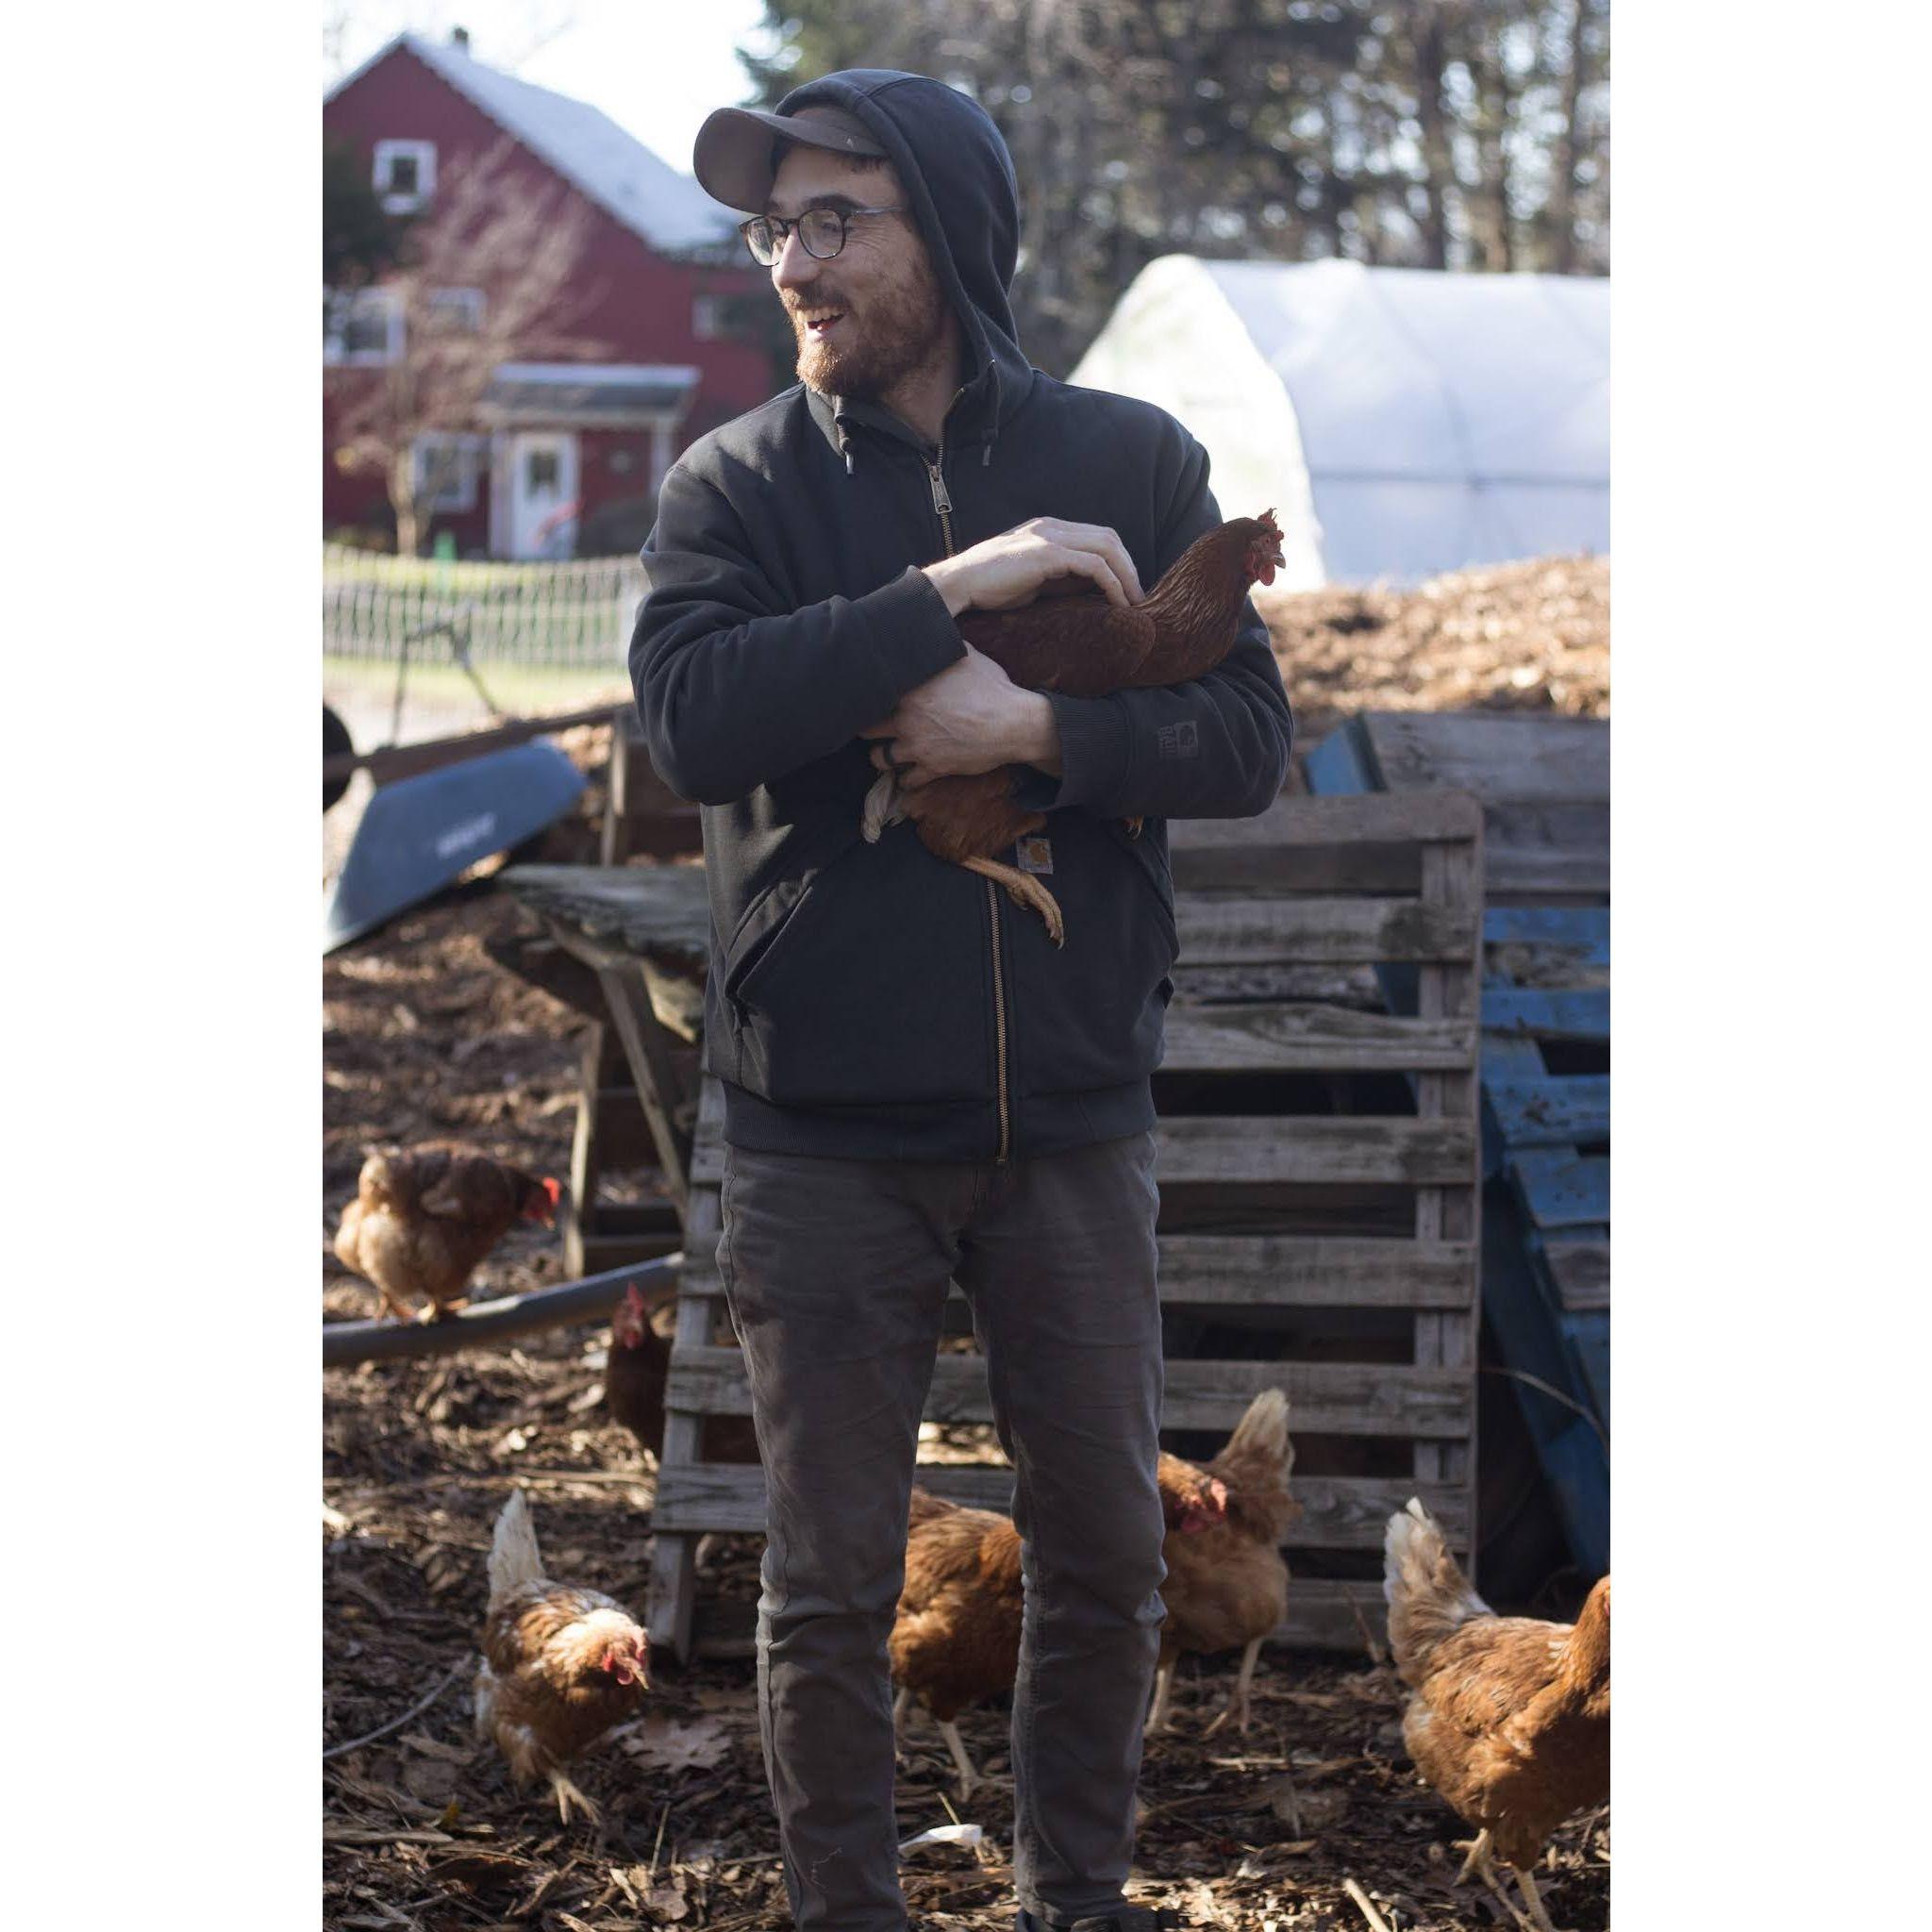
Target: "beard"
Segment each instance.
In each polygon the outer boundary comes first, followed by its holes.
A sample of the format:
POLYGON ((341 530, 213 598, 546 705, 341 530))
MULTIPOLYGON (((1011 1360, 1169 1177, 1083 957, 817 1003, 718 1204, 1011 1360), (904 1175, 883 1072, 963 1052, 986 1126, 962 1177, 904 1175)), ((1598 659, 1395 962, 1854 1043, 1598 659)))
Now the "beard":
MULTIPOLYGON (((853 400, 879 401, 939 353, 943 342, 947 311, 944 296, 927 260, 910 263, 903 278, 877 288, 867 299, 862 312, 847 308, 845 329, 854 340, 842 345, 809 341, 803 319, 791 315, 798 348, 796 371, 803 383, 823 393, 853 400)), ((840 297, 814 285, 804 301, 809 308, 841 306, 840 297)))

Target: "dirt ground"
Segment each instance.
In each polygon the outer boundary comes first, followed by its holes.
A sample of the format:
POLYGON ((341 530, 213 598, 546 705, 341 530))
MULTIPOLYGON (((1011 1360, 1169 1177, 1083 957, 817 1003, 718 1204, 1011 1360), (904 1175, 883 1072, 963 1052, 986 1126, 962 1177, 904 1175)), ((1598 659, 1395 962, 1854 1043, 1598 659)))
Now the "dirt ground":
MULTIPOLYGON (((324 1924, 334 1929, 526 1927, 542 1932, 672 1924, 696 1932, 758 1932, 789 1924, 758 1753, 750 1659, 654 1660, 655 1686, 641 1725, 595 1749, 574 1774, 606 1810, 605 1829, 560 1824, 544 1797, 518 1797, 495 1751, 472 1738, 470 1687, 491 1521, 514 1482, 526 1487, 551 1571, 643 1608, 651 1557, 652 1461, 600 1408, 605 1329, 585 1327, 438 1360, 324 1373, 324 1924), (428 1702, 374 1742, 340 1750, 402 1717, 428 1702)), ((1134 1898, 1175 1907, 1190 1925, 1285 1932, 1371 1924, 1345 1887, 1353 1879, 1393 1932, 1466 1932, 1521 1922, 1481 1884, 1453 1887, 1463 1826, 1409 1768, 1399 1736, 1399 1686, 1378 1660, 1270 1652, 1257 1679, 1256 1718, 1247 1737, 1203 1735, 1232 1684, 1234 1658, 1183 1663, 1173 1731, 1147 1747, 1134 1898)), ((457 1134, 546 1173, 568 1171, 580 1018, 495 965, 485 942, 522 929, 516 907, 483 880, 461 887, 325 961, 322 1303, 325 1321, 366 1317, 375 1295, 336 1263, 328 1242, 368 1142, 457 1134)), ((1468 575, 1456 598, 1323 592, 1268 608, 1309 742, 1339 712, 1367 705, 1518 705, 1598 715, 1607 709, 1607 565, 1562 561, 1468 575)), ((915 1924, 985 1932, 1011 1925, 1005 1710, 987 1707, 960 1720, 970 1751, 991 1780, 959 1802, 941 1740, 918 1718, 909 1726, 897 1801, 904 1837, 959 1819, 984 1826, 984 1845, 912 1850, 902 1868, 915 1924)), ((1557 1925, 1591 1932, 1608 1924, 1608 1829, 1606 1810, 1575 1819, 1555 1838, 1539 1880, 1557 1925)), ((477 1273, 481 1293, 525 1290, 563 1277, 554 1236, 535 1227, 510 1236, 477 1273)), ((718 1601, 756 1597, 757 1543, 738 1538, 709 1559, 702 1588, 718 1601)), ((541 858, 589 861, 601 794, 593 784, 578 816, 548 834, 541 858)), ((572 734, 572 755, 594 770, 602 733, 572 734)))

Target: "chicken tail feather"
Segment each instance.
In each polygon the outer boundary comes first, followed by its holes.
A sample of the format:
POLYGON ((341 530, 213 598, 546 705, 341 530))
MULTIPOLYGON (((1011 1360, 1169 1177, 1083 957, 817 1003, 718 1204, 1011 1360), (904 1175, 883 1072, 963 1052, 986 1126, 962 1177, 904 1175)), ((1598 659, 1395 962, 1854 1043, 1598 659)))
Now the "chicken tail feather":
POLYGON ((1291 1455, 1289 1429, 1290 1404, 1286 1392, 1276 1387, 1257 1392, 1232 1433, 1223 1454, 1259 1457, 1284 1463, 1290 1462, 1291 1455))
POLYGON ((496 1522, 488 1565, 490 1606, 493 1608, 509 1591, 542 1577, 541 1555, 524 1490, 513 1489, 496 1522))
POLYGON ((1462 1575, 1439 1525, 1417 1499, 1411 1499, 1404 1511, 1391 1515, 1385 1537, 1385 1595, 1388 1602, 1391 1646, 1400 1676, 1414 1689, 1427 1675, 1429 1656, 1442 1640, 1470 1620, 1493 1614, 1462 1575))

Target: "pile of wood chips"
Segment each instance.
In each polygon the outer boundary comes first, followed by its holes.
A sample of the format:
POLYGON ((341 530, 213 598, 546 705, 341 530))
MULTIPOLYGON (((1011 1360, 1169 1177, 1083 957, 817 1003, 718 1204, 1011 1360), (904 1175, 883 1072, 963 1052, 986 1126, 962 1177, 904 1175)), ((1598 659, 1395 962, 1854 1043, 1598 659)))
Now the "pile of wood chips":
POLYGON ((1291 594, 1257 593, 1256 605, 1267 622, 1305 746, 1311 745, 1343 717, 1364 710, 1505 708, 1601 718, 1609 716, 1609 561, 1606 557, 1543 558, 1465 570, 1436 578, 1410 591, 1334 588, 1291 594))

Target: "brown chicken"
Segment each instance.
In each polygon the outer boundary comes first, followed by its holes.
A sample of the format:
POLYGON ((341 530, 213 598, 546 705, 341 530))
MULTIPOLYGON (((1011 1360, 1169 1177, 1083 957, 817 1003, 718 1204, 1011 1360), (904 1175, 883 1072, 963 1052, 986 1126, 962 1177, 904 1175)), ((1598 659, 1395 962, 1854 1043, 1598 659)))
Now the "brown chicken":
MULTIPOLYGON (((1163 687, 1199 677, 1218 665, 1234 646, 1250 584, 1270 582, 1283 560, 1281 533, 1271 509, 1257 519, 1234 519, 1203 535, 1166 571, 1141 603, 1124 609, 1094 590, 1049 597, 1011 610, 962 612, 957 623, 964 641, 1000 664, 1013 682, 1030 690, 1092 697, 1125 689, 1163 687)), ((1037 876, 998 862, 993 856, 1046 824, 1044 814, 1020 806, 1013 794, 1019 769, 1008 765, 984 774, 940 777, 921 787, 900 790, 892 773, 883 774, 867 798, 862 822, 865 838, 874 842, 886 824, 908 819, 934 855, 997 881, 1019 906, 1040 913, 1057 944, 1063 942, 1063 920, 1058 904, 1037 876)))
MULTIPOLYGON (((1020 1533, 1003 1513, 963 1507, 913 1489, 904 1585, 889 1646, 893 1676, 900 1688, 894 1709, 895 1725, 915 1696, 935 1720, 960 1774, 959 1795, 968 1796, 977 1777, 955 1722, 959 1711, 991 1696, 1010 1691, 1017 1673, 1024 1604, 1020 1533)), ((1224 1503, 1219 1485, 1193 1465, 1162 1454, 1156 1472, 1167 1530, 1163 1552, 1171 1552, 1178 1538, 1202 1534, 1220 1521, 1224 1503)))
MULTIPOLYGON (((612 1316, 610 1347, 605 1379, 606 1408, 612 1419, 629 1430, 655 1459, 661 1459, 665 1423, 665 1398, 676 1309, 675 1301, 663 1302, 653 1311, 636 1283, 631 1283, 612 1316)), ((749 1416, 707 1417, 701 1425, 701 1459, 712 1462, 753 1463, 759 1459, 754 1425, 749 1416)))
POLYGON ((1457 1881, 1480 1866, 1492 1885, 1491 1849, 1514 1867, 1532 1915, 1549 1932, 1550 1923, 1530 1872, 1549 1834, 1573 1812, 1603 1803, 1609 1793, 1610 1720, 1610 1619, 1608 1576, 1594 1585, 1574 1625, 1494 1614, 1466 1582, 1434 1520, 1413 1500, 1390 1521, 1384 1552, 1391 1647, 1400 1674, 1413 1692, 1404 1718, 1404 1739, 1415 1765, 1439 1794, 1479 1830, 1457 1881))
POLYGON ((1237 1686, 1226 1707, 1207 1729, 1209 1736, 1232 1719, 1245 1734, 1253 1673, 1262 1644, 1279 1624, 1286 1611, 1289 1574, 1280 1547, 1289 1524, 1300 1511, 1287 1487, 1295 1454, 1288 1433, 1289 1405, 1285 1393, 1276 1388, 1257 1394, 1224 1447, 1202 1472, 1225 1496, 1223 1518, 1203 1533, 1185 1540, 1170 1538, 1166 1551, 1168 1575, 1161 1591, 1168 1610, 1148 1730, 1161 1729, 1175 1664, 1181 1652, 1211 1654, 1241 1647, 1243 1653, 1237 1686))
POLYGON ((360 1172, 358 1195, 343 1210, 333 1247, 342 1264, 375 1284, 383 1308, 402 1320, 437 1318, 461 1307, 472 1273, 504 1235, 520 1221, 553 1224, 560 1191, 555 1178, 536 1176, 493 1157, 449 1141, 412 1147, 372 1149, 360 1172))
POLYGON ((558 1584, 546 1577, 524 1491, 514 1489, 496 1523, 489 1562, 489 1604, 475 1688, 476 1735, 499 1748, 520 1790, 541 1776, 549 1780, 565 1824, 574 1802, 594 1824, 601 1822, 599 1808, 565 1775, 562 1767, 641 1705, 648 1687, 648 1640, 645 1632, 616 1601, 596 1591, 558 1584))

